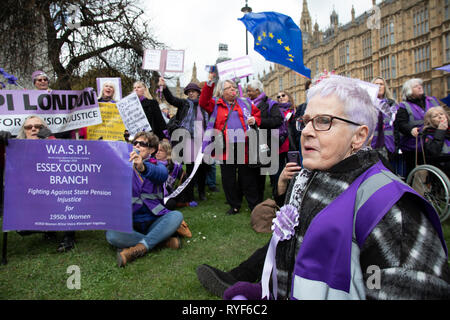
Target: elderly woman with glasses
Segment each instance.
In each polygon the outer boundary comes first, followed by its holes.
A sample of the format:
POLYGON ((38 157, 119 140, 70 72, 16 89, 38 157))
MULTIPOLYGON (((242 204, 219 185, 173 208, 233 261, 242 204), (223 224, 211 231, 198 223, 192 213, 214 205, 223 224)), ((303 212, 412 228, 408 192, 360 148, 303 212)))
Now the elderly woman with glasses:
POLYGON ((242 193, 245 195, 250 211, 259 203, 258 185, 254 182, 258 179, 259 169, 248 165, 248 156, 249 138, 244 136, 250 126, 260 126, 261 122, 261 115, 260 110, 246 99, 242 99, 238 97, 238 91, 236 83, 231 80, 219 81, 216 89, 216 93, 217 98, 213 98, 213 93, 215 86, 216 73, 209 73, 209 81, 203 86, 199 100, 199 104, 210 116, 208 126, 208 130, 213 128, 223 133, 225 144, 225 150, 222 156, 217 160, 222 160, 221 169, 222 183, 227 202, 231 206, 226 214, 235 214, 239 213, 242 201, 242 193), (245 159, 241 159, 241 149, 244 149, 245 159))
POLYGON ((110 230, 106 231, 106 238, 109 243, 115 247, 121 249, 117 254, 118 267, 122 267, 134 260, 145 255, 159 243, 163 243, 166 247, 177 249, 181 247, 181 240, 177 237, 172 237, 180 225, 183 220, 183 216, 181 212, 168 210, 164 205, 163 198, 163 185, 169 175, 166 166, 156 160, 153 156, 158 150, 159 140, 157 136, 150 132, 138 132, 135 136, 133 142, 134 149, 130 154, 129 161, 133 163, 132 195, 133 203, 132 209, 133 225, 134 232, 128 233, 110 230))
POLYGON ((46 73, 40 70, 38 70, 32 73, 32 80, 36 90, 49 90, 49 78, 46 73))
MULTIPOLYGON (((55 139, 47 125, 44 120, 40 117, 35 115, 31 115, 25 119, 24 123, 19 132, 16 139, 30 139, 34 140, 41 139, 55 139)), ((63 240, 59 244, 57 250, 60 253, 72 250, 75 246, 75 231, 64 231, 63 234, 63 240)), ((51 240, 55 239, 57 234, 54 232, 44 232, 44 238, 51 240)), ((18 233, 22 235, 27 235, 37 233, 33 231, 19 231, 18 233)))
POLYGON ((238 282, 225 291, 224 298, 322 299, 448 299, 450 291, 450 272, 447 259, 447 250, 438 216, 431 205, 383 165, 376 151, 371 149, 368 145, 377 121, 377 111, 367 93, 352 79, 332 76, 309 89, 307 96, 308 103, 300 125, 303 162, 303 169, 295 163, 288 163, 280 176, 277 193, 277 203, 282 206, 273 223, 273 233, 262 270, 253 270, 261 273, 261 283, 238 282))

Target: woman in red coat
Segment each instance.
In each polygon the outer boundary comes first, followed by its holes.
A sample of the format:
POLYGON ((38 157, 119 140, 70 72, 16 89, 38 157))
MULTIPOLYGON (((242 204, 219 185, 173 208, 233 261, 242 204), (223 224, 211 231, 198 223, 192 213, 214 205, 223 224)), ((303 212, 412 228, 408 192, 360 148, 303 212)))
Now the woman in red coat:
POLYGON ((213 94, 215 86, 214 78, 216 73, 210 73, 208 83, 203 86, 199 101, 200 107, 207 111, 210 116, 216 115, 214 125, 214 129, 223 132, 225 143, 225 151, 222 157, 215 160, 221 160, 221 167, 222 183, 226 198, 230 208, 226 214, 235 214, 239 213, 242 201, 242 193, 248 202, 249 209, 252 210, 258 203, 258 198, 257 177, 259 173, 259 169, 248 165, 248 157, 249 139, 244 135, 250 126, 259 126, 261 122, 260 111, 257 107, 250 103, 245 99, 239 99, 236 83, 230 80, 220 81, 217 86, 217 98, 213 98, 213 94), (245 159, 240 160, 238 156, 243 148, 245 151, 245 159))

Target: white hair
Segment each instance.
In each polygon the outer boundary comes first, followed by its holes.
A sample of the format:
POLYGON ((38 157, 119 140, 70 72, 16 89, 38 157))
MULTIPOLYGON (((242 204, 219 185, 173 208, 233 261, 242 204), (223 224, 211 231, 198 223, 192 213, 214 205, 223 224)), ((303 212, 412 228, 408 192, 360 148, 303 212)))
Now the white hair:
POLYGON ((324 97, 335 96, 342 104, 343 108, 343 112, 351 121, 368 126, 368 139, 373 135, 376 125, 378 112, 371 99, 367 91, 360 87, 358 83, 353 79, 345 77, 330 76, 329 78, 324 79, 317 84, 311 87, 307 92, 307 103, 316 96, 324 97))
POLYGON ((262 83, 258 80, 251 80, 247 85, 247 87, 250 87, 256 90, 259 90, 260 93, 263 93, 264 91, 264 87, 262 83))
POLYGON ((423 80, 419 78, 415 78, 408 80, 403 84, 402 91, 402 100, 406 100, 412 96, 412 91, 415 86, 419 84, 422 85, 423 85, 423 80))
POLYGON ((224 96, 223 95, 225 83, 228 83, 235 87, 237 87, 237 83, 232 80, 220 80, 217 84, 215 91, 215 96, 220 97, 224 96))
POLYGON ((26 118, 23 123, 16 138, 19 139, 26 139, 26 135, 24 127, 26 122, 30 119, 36 118, 37 119, 38 119, 45 128, 49 128, 48 127, 46 123, 40 116, 36 115, 31 115, 26 118))

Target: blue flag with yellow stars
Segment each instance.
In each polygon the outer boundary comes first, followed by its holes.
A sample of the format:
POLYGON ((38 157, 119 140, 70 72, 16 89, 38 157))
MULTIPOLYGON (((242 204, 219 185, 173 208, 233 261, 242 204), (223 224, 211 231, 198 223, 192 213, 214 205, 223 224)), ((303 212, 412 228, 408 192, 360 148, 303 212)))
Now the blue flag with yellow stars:
POLYGON ((238 20, 242 20, 247 30, 254 36, 254 50, 260 53, 265 59, 285 66, 295 71, 308 78, 311 78, 311 70, 305 67, 303 63, 303 57, 302 34, 300 29, 290 17, 276 12, 262 12, 260 13, 248 13, 238 20))

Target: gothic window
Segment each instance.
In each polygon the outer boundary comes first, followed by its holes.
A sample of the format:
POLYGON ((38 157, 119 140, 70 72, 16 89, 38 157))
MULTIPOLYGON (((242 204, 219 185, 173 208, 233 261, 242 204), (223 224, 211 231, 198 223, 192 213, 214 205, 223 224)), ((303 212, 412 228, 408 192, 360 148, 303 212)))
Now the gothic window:
POLYGON ((428 8, 426 7, 420 9, 415 11, 413 15, 413 19, 414 37, 419 36, 425 34, 429 32, 428 9, 428 8))
POLYGON ((394 22, 392 20, 390 21, 385 21, 381 27, 380 32, 380 48, 383 48, 389 45, 395 44, 394 26, 394 22))
POLYGON ((445 61, 449 62, 450 60, 450 33, 448 33, 444 36, 445 38, 445 61))
POLYGON ((445 8, 444 9, 444 14, 445 20, 449 19, 450 17, 450 0, 445 0, 444 3, 445 8))
POLYGON ((368 65, 363 68, 363 80, 367 82, 371 82, 373 78, 373 68, 372 64, 368 65))
POLYGON ((430 56, 430 47, 431 46, 427 45, 415 49, 414 51, 415 65, 415 72, 418 73, 429 71, 431 67, 430 56))
POLYGON ((385 57, 380 59, 380 68, 382 77, 387 80, 390 79, 390 60, 389 56, 387 56, 385 57))
POLYGON ((363 58, 367 58, 371 56, 372 54, 372 42, 371 33, 366 34, 368 35, 363 36, 362 42, 363 52, 363 58))

